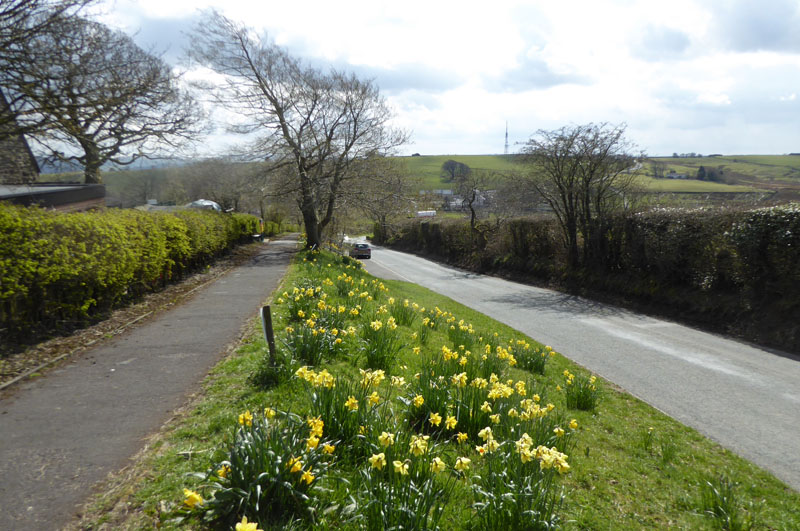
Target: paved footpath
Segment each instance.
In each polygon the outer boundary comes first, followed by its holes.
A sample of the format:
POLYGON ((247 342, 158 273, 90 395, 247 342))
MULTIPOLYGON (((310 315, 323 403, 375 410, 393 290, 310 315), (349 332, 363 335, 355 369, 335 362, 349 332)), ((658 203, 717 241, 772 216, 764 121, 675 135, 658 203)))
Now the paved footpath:
POLYGON ((105 344, 82 354, 50 372, 46 377, 19 384, 10 396, 0 400, 0 529, 59 529, 71 521, 78 507, 90 495, 95 484, 129 463, 129 459, 142 447, 146 437, 160 428, 198 386, 208 372, 221 358, 230 344, 237 339, 243 324, 256 313, 262 303, 279 284, 296 249, 295 240, 278 240, 265 245, 261 252, 196 293, 190 300, 105 344))

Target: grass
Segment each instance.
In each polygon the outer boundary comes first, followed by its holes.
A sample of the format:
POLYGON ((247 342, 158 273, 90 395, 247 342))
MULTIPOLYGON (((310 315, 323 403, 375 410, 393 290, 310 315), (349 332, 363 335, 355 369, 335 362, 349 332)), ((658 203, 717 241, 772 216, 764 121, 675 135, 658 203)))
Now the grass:
MULTIPOLYGON (((585 370, 556 353, 546 364, 544 376, 498 364, 507 378, 527 382, 528 394, 540 393, 543 403, 553 402, 557 417, 578 422, 567 451, 570 473, 555 477, 556 492, 566 495, 558 513, 563 529, 720 529, 720 518, 712 516, 713 496, 708 495, 708 480, 725 470, 726 486, 736 484, 735 497, 725 490, 725 510, 745 522, 754 517, 757 529, 800 529, 800 495, 764 471, 599 378, 595 382, 600 397, 593 410, 566 409, 564 388, 570 372, 577 378, 589 376, 585 370)), ((201 394, 180 418, 170 426, 136 465, 136 474, 120 479, 114 493, 99 497, 83 523, 90 528, 104 521, 115 528, 164 528, 205 527, 195 514, 180 523, 174 519, 185 515, 183 488, 199 489, 200 482, 186 475, 217 467, 220 455, 243 411, 260 411, 267 407, 291 411, 304 417, 314 407, 307 385, 296 377, 264 391, 247 382, 267 352, 256 323, 252 334, 235 354, 221 362, 204 382, 201 394)), ((374 300, 362 302, 361 316, 348 322, 356 327, 380 317, 386 323, 386 314, 378 313, 391 296, 397 303, 406 299, 429 309, 438 307, 500 344, 543 346, 516 331, 462 305, 416 285, 395 281, 382 281, 387 291, 373 290, 374 300)), ((341 481, 325 483, 329 489, 315 491, 321 505, 335 508, 317 521, 317 527, 357 528, 359 522, 348 520, 345 509, 355 498, 362 499, 388 485, 365 473, 375 473, 361 458, 342 449, 328 473, 341 481)), ((398 340, 404 344, 389 372, 410 381, 445 346, 457 350, 448 337, 448 328, 441 318, 422 346, 412 335, 422 327, 421 319, 396 329, 398 340)), ((452 472, 441 486, 450 492, 438 522, 443 529, 464 529, 473 523, 477 480, 470 480, 468 475, 452 472)), ((278 293, 290 292, 293 286, 323 285, 325 277, 333 280, 342 272, 340 260, 324 253, 306 261, 300 258, 292 267, 278 293)), ((457 455, 472 458, 474 477, 493 478, 496 493, 503 493, 503 474, 489 473, 490 461, 470 449, 437 443, 438 455, 452 467, 457 455)), ((357 381, 362 361, 354 342, 346 353, 327 357, 316 370, 325 369, 345 381, 357 381)), ((386 402, 393 413, 388 417, 402 425, 414 410, 395 398, 386 402)), ((290 322, 285 306, 273 301, 275 328, 281 338, 290 322)), ((366 273, 349 270, 356 283, 362 279, 372 288, 378 285, 366 273)), ((340 302, 335 288, 330 286, 328 303, 340 302)), ((437 429, 424 427, 427 417, 423 415, 421 424, 436 441, 437 429)), ((388 379, 380 387, 381 393, 389 392, 388 379)), ((396 435, 408 437, 408 430, 400 429, 396 435)), ((437 398, 431 394, 425 401, 428 406, 437 398)), ((469 448, 482 442, 476 436, 469 448)), ((484 508, 492 505, 483 497, 484 508)), ((501 425, 496 427, 501 442, 501 425)))

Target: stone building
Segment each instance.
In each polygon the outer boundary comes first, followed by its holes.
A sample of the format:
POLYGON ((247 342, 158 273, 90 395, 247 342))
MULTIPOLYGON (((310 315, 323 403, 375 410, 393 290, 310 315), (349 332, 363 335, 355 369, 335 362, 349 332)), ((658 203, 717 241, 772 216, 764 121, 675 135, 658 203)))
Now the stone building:
POLYGON ((23 184, 36 182, 39 174, 38 164, 24 136, 15 130, 9 106, 4 94, 0 90, 0 184, 23 184))

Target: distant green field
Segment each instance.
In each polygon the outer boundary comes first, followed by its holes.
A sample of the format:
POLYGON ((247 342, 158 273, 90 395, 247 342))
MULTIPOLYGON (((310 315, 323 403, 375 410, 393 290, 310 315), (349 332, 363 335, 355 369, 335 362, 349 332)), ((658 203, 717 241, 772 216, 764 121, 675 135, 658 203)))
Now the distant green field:
POLYGON ((668 157, 655 159, 667 164, 668 168, 675 169, 676 172, 694 174, 701 165, 706 167, 721 168, 734 179, 738 181, 746 180, 753 183, 763 183, 776 182, 796 185, 800 188, 800 155, 734 155, 730 156, 693 158, 674 158, 668 157))
POLYGON ((421 179, 421 189, 429 190, 438 189, 446 189, 451 187, 450 183, 442 182, 441 177, 441 167, 447 160, 454 160, 467 165, 472 169, 485 170, 495 172, 511 171, 519 168, 512 160, 513 155, 439 155, 435 156, 398 157, 402 160, 406 161, 408 170, 412 175, 421 179))
MULTIPOLYGON (((407 168, 412 175, 421 179, 421 189, 429 190, 450 188, 451 184, 441 180, 441 168, 443 163, 451 159, 465 164, 474 169, 479 169, 502 173, 521 169, 513 161, 513 155, 439 155, 435 156, 399 157, 407 163, 407 168)), ((699 166, 704 164, 715 167, 728 158, 732 161, 723 163, 733 165, 733 159, 745 162, 735 162, 736 167, 745 170, 750 174, 756 175, 766 161, 775 159, 788 171, 797 171, 800 176, 800 157, 776 156, 730 157, 686 159, 663 158, 657 159, 666 162, 669 168, 681 173, 694 176, 699 166), (796 162, 788 161, 782 159, 797 159, 796 162)), ((692 193, 717 192, 746 193, 755 191, 754 185, 735 185, 693 180, 655 179, 649 176, 649 168, 646 162, 639 173, 639 182, 647 190, 655 192, 692 193)))

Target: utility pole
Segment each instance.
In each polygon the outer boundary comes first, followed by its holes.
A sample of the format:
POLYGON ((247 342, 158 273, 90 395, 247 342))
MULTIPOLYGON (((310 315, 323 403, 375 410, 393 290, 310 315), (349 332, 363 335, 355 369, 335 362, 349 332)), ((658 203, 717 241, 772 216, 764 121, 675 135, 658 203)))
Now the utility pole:
POLYGON ((508 133, 508 122, 506 121, 505 137, 504 152, 505 155, 508 155, 509 150, 508 133))

